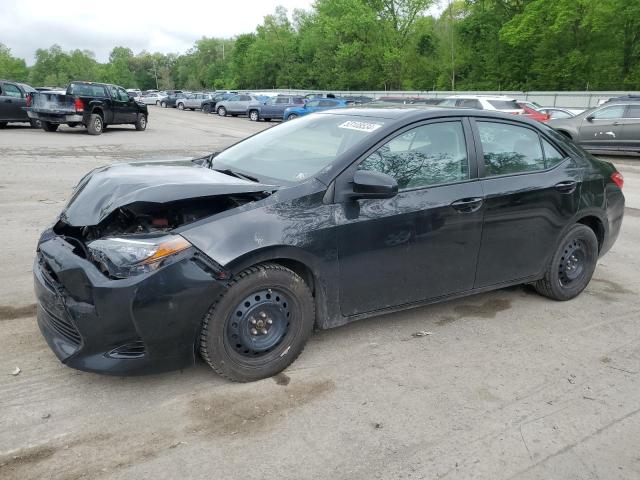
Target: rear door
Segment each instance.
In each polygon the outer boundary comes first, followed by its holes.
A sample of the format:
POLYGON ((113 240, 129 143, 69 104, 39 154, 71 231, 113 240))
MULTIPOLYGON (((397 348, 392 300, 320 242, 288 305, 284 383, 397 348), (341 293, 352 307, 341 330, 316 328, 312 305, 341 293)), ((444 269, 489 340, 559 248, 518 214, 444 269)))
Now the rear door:
POLYGON ((399 193, 391 199, 366 199, 342 203, 337 216, 337 227, 341 310, 344 315, 352 315, 421 301, 470 290, 473 285, 482 227, 482 191, 476 175, 472 136, 468 122, 458 118, 432 121, 409 127, 373 150, 342 174, 339 181, 350 181, 356 169, 373 170, 391 175, 398 181, 399 193))
POLYGON ((0 121, 27 121, 27 116, 26 111, 22 108, 26 107, 26 100, 22 92, 18 86, 12 83, 5 83, 0 84, 0 121))
POLYGON ((640 101, 636 104, 629 104, 622 121, 622 129, 619 140, 622 147, 631 149, 632 150, 640 150, 640 101))
POLYGON ((578 143, 588 148, 611 148, 619 143, 619 138, 622 133, 622 126, 626 105, 612 105, 598 109, 583 119, 579 131, 578 143))
POLYGON ((479 166, 485 205, 484 221, 475 284, 475 288, 494 286, 538 275, 544 270, 551 254, 555 250, 559 236, 577 210, 579 206, 581 170, 551 139, 543 137, 536 129, 502 120, 477 118, 474 122, 478 157, 484 160, 479 166))

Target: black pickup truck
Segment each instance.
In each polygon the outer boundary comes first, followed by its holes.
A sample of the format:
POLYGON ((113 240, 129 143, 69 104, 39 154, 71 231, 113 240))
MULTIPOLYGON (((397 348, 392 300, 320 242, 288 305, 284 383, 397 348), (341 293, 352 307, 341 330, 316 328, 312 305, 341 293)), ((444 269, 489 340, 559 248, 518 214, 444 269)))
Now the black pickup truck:
POLYGON ((130 97, 124 88, 114 85, 90 82, 71 82, 67 88, 66 93, 46 92, 37 92, 32 94, 32 100, 27 112, 30 119, 39 120, 44 130, 50 132, 55 132, 60 124, 66 124, 73 127, 81 124, 86 126, 88 133, 92 135, 100 135, 107 125, 122 124, 130 124, 135 125, 136 130, 141 131, 146 129, 148 117, 148 110, 146 105, 136 101, 130 97))

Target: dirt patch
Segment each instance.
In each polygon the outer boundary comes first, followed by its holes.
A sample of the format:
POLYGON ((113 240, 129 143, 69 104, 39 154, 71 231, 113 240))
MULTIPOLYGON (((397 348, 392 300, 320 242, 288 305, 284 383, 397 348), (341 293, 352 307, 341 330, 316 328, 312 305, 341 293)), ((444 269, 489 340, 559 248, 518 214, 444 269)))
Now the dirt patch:
POLYGON ((634 292, 626 288, 620 284, 614 281, 594 278, 592 278, 588 291, 593 295, 602 300, 609 302, 615 302, 620 295, 625 295, 634 294, 634 292))
POLYGON ((188 431, 195 432, 204 432, 210 435, 226 435, 253 434, 257 431, 264 430, 275 424, 289 411, 296 409, 325 396, 335 388, 334 382, 330 380, 296 383, 283 388, 278 387, 274 384, 262 383, 258 389, 255 384, 227 393, 209 393, 192 400, 187 413, 192 424, 188 431))
POLYGON ((283 373, 280 373, 271 378, 279 385, 285 386, 289 384, 290 382, 290 377, 283 373))
POLYGON ((32 317, 36 315, 36 304, 31 304, 24 306, 19 307, 5 306, 0 306, 0 320, 10 320, 20 318, 28 317, 32 317))
POLYGON ((498 299, 489 299, 480 304, 474 305, 470 305, 466 304, 455 306, 454 309, 460 316, 459 318, 466 317, 478 317, 488 319, 496 318, 495 317, 497 313, 511 308, 511 303, 509 300, 497 298, 498 299))

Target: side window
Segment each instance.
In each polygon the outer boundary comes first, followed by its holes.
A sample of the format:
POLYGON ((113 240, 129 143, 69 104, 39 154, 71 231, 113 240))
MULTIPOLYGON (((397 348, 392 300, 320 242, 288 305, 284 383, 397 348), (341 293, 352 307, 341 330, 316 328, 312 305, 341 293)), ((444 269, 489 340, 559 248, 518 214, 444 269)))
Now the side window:
POLYGON ((288 104, 289 102, 289 98, 287 97, 278 97, 276 100, 276 104, 288 104))
POLYGON ((124 89, 118 87, 117 90, 117 91, 119 98, 120 101, 127 102, 129 101, 131 97, 129 95, 124 89))
POLYGON ((309 101, 307 104, 307 106, 312 107, 318 107, 320 104, 321 103, 317 100, 313 100, 315 101, 309 101))
POLYGON ((480 103, 477 99, 461 99, 463 100, 458 100, 457 105, 458 106, 464 108, 482 109, 482 105, 480 103))
POLYGON ((423 125, 410 130, 392 139, 377 150, 363 161, 358 168, 364 170, 371 170, 385 173, 395 178, 400 189, 405 189, 428 186, 465 180, 469 178, 468 160, 464 132, 461 122, 456 121, 423 125))
POLYGON ((638 119, 640 118, 640 105, 630 105, 625 116, 625 118, 629 118, 638 119))
POLYGON ((438 103, 439 106, 443 106, 452 107, 456 106, 456 100, 454 99, 447 99, 438 103))
POLYGON ((22 97, 22 94, 18 87, 12 84, 7 83, 3 85, 3 95, 11 97, 20 98, 22 97))
POLYGON ((542 141, 544 153, 545 161, 545 168, 549 168, 561 162, 566 157, 547 141, 543 139, 542 141))
POLYGON ((252 100, 250 96, 246 95, 242 95, 241 97, 240 95, 240 101, 250 101, 252 100))
POLYGON ((231 97, 227 100, 230 101, 238 101, 240 100, 240 96, 238 95, 236 95, 231 97))
POLYGON ((614 105, 616 106, 607 107, 600 110, 591 115, 596 119, 617 119, 623 117, 626 106, 624 105, 614 105))
POLYGON ((479 121, 477 125, 482 146, 487 176, 491 176, 523 172, 546 169, 539 136, 537 133, 527 128, 508 124, 479 121))

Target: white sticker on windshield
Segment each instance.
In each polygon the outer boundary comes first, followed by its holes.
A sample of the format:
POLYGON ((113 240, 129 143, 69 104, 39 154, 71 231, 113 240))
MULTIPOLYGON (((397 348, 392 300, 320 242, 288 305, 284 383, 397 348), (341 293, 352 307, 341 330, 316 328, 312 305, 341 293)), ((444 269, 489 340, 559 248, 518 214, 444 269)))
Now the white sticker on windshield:
POLYGON ((370 133, 383 126, 380 124, 357 121, 347 121, 337 127, 341 128, 350 129, 370 133))

